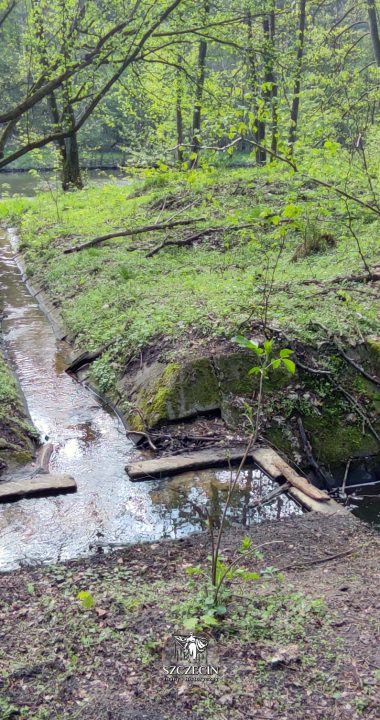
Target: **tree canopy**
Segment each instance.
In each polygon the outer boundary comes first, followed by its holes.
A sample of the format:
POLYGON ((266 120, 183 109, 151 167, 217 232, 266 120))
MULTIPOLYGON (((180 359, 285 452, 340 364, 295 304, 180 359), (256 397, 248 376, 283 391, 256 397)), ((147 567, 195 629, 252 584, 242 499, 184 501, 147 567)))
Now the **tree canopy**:
POLYGON ((59 0, 52 2, 45 0, 2 0, 0 8, 1 75, 0 142, 0 169, 19 161, 32 151, 39 160, 41 148, 54 148, 64 172, 64 186, 80 184, 80 152, 117 152, 136 164, 155 162, 176 164, 186 170, 215 153, 250 153, 259 165, 279 157, 295 166, 301 155, 315 156, 319 148, 328 148, 332 153, 337 145, 362 153, 367 144, 377 141, 380 51, 377 3, 369 0, 353 4, 340 0, 324 3, 308 0, 292 3, 280 0, 246 0, 243 4, 224 0, 178 0, 157 2, 113 0, 59 0))

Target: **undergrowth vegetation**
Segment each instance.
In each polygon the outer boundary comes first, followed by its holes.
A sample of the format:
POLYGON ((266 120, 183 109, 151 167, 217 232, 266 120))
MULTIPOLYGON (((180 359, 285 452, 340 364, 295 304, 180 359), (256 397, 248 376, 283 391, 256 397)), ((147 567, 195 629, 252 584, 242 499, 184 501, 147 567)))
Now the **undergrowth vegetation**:
MULTIPOLYGON (((350 336, 375 333, 378 326, 379 298, 362 284, 349 283, 351 273, 365 272, 361 255, 369 266, 378 260, 378 220, 375 214, 350 201, 350 212, 354 217, 356 240, 347 226, 347 200, 332 191, 315 186, 281 164, 274 164, 266 168, 223 169, 210 167, 185 173, 153 169, 120 185, 109 183, 70 194, 46 192, 33 199, 19 198, 4 199, 0 205, 0 218, 17 223, 28 271, 35 285, 42 284, 60 308, 70 336, 82 347, 93 349, 112 340, 115 345, 97 362, 99 379, 103 385, 113 384, 110 359, 116 364, 157 337, 182 338, 194 327, 198 338, 230 336, 253 318, 267 321, 305 338, 311 338, 310 321, 319 320, 332 329, 350 336), (105 233, 183 219, 195 221, 192 225, 111 240, 80 252, 64 255, 64 249, 105 233), (163 242, 177 242, 207 228, 211 231, 187 246, 167 246, 148 258, 146 252, 163 242), (338 275, 344 278, 338 283, 326 284, 338 275)), ((334 159, 326 148, 323 167, 325 175, 334 176, 334 159)), ((358 167, 357 192, 366 199, 360 188, 362 181, 358 167)), ((335 179, 339 183, 340 173, 335 167, 335 179)))

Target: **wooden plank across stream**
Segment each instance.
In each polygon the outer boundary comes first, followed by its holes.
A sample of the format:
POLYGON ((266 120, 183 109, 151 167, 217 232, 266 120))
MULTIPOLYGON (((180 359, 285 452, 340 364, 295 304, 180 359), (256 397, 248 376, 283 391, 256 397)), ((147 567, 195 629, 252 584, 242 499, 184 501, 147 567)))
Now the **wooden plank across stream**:
POLYGON ((196 470, 214 467, 224 467, 241 461, 245 455, 246 447, 240 446, 241 447, 223 448, 214 448, 149 460, 140 461, 127 465, 125 469, 132 481, 140 481, 166 477, 182 473, 191 470, 196 470))
POLYGON ((41 474, 28 478, 24 478, 17 481, 6 481, 0 484, 0 502, 7 502, 25 497, 53 494, 58 494, 76 491, 77 487, 75 479, 68 475, 60 474, 41 474))
MULTIPOLYGON (((126 471, 133 482, 164 478, 170 476, 180 474, 192 470, 197 470, 215 467, 224 467, 238 463, 243 459, 246 453, 246 445, 229 448, 213 448, 160 458, 135 462, 126 466, 126 471)), ((256 464, 269 476, 279 481, 285 480, 290 483, 289 494, 308 509, 328 514, 333 514, 344 511, 340 505, 330 498, 326 492, 315 487, 305 478, 300 475, 279 456, 275 451, 268 447, 252 448, 247 457, 247 462, 252 461, 256 464)))

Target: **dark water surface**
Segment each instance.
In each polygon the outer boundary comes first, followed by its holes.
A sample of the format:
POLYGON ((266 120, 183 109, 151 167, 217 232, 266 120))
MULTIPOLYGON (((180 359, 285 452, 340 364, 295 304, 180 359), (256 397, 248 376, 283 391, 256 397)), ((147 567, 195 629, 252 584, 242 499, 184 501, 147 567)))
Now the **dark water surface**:
MULTIPOLYGON (((200 521, 192 505, 209 502, 214 513, 218 513, 225 496, 230 472, 217 471, 186 475, 160 482, 130 483, 124 469, 132 453, 132 446, 119 419, 99 402, 92 392, 64 372, 67 362, 67 347, 56 339, 49 321, 27 289, 15 259, 16 239, 11 234, 0 231, 0 307, 4 314, 2 327, 7 350, 16 370, 33 422, 41 434, 41 440, 52 442, 55 448, 50 465, 51 472, 68 473, 76 478, 78 493, 53 497, 21 500, 15 503, 0 505, 0 570, 12 569, 21 563, 49 562, 77 557, 91 552, 90 545, 96 543, 131 543, 168 537, 180 537, 201 529, 200 521)), ((302 511, 293 501, 284 495, 258 510, 249 510, 247 506, 253 500, 266 495, 277 485, 255 468, 243 472, 230 515, 235 519, 250 524, 264 519, 279 518, 302 511)))

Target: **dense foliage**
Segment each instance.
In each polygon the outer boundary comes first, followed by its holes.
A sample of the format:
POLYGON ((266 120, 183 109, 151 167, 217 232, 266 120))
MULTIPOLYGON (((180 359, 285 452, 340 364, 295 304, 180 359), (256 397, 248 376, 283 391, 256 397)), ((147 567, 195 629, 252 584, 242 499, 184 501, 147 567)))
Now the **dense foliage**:
POLYGON ((0 7, 0 86, 2 101, 0 111, 0 168, 15 163, 31 163, 26 157, 32 151, 34 165, 55 162, 64 167, 64 185, 80 185, 78 151, 81 157, 109 154, 111 161, 126 159, 129 164, 149 164, 153 161, 188 169, 201 161, 213 161, 217 152, 242 154, 263 165, 278 155, 298 164, 304 157, 314 162, 323 148, 360 156, 361 163, 368 164, 369 146, 377 143, 380 50, 377 11, 373 0, 353 4, 340 0, 321 4, 313 0, 285 1, 281 0, 209 1, 181 0, 137 3, 121 0, 49 0, 2 0, 0 7))

